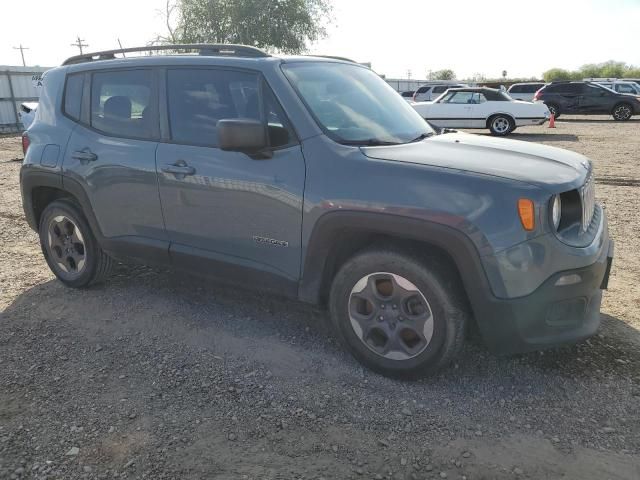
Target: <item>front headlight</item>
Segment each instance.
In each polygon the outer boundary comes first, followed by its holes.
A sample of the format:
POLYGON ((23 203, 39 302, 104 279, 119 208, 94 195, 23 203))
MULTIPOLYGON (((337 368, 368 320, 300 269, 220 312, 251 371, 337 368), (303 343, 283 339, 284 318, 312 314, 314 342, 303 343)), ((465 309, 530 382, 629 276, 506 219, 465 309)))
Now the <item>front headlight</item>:
POLYGON ((555 195, 552 202, 552 221, 556 232, 560 224, 561 216, 561 210, 562 208, 560 195, 555 195))

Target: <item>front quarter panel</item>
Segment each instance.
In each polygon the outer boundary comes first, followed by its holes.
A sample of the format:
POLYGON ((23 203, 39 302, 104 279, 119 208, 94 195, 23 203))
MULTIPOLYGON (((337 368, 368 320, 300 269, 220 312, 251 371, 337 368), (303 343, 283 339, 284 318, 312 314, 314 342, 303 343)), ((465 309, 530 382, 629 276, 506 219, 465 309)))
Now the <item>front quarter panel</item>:
MULTIPOLYGON (((303 148, 307 164, 302 241, 304 258, 316 225, 323 216, 334 211, 376 213, 414 219, 450 227, 462 233, 472 241, 479 256, 490 255, 540 235, 542 231, 527 232, 522 228, 517 212, 517 200, 521 197, 533 198, 537 205, 543 205, 548 194, 533 185, 493 176, 466 172, 460 170, 369 158, 362 154, 360 149, 336 144, 323 135, 304 141, 303 148)), ((497 278, 493 283, 495 295, 504 295, 506 290, 497 278)), ((397 237, 407 237, 411 232, 397 231, 397 237)))

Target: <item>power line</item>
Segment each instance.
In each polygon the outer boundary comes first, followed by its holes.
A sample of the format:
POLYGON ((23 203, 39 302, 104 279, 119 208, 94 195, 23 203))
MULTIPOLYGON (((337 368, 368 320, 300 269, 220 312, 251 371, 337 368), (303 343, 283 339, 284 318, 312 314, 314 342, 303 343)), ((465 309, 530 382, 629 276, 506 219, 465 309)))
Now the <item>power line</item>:
POLYGON ((83 43, 84 39, 81 39, 78 35, 77 38, 76 43, 72 43, 71 46, 75 46, 78 47, 81 55, 83 54, 83 47, 88 47, 89 45, 83 43))
POLYGON ((23 66, 26 66, 25 58, 24 57, 24 50, 28 50, 30 48, 26 47, 24 47, 21 43, 19 47, 13 47, 13 49, 20 50, 21 55, 22 59, 23 66))

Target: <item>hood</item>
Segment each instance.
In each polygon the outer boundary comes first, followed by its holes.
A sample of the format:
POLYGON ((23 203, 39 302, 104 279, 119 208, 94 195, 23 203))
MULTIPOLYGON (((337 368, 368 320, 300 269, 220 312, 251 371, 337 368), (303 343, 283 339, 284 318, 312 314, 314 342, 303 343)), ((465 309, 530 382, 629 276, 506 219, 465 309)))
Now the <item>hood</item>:
POLYGON ((418 164, 459 170, 516 180, 532 184, 556 192, 582 185, 591 167, 589 160, 582 155, 570 151, 535 143, 497 138, 462 133, 435 135, 420 142, 399 145, 376 147, 361 147, 362 152, 369 158, 418 164))

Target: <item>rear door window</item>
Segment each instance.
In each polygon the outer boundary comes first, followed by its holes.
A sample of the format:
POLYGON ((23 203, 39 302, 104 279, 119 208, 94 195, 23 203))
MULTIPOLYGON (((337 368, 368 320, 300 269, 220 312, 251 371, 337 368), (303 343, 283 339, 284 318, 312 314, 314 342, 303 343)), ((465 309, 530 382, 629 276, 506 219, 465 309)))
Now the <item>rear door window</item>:
POLYGON ((569 83, 571 84, 566 84, 562 86, 561 92, 567 94, 582 94, 583 92, 583 84, 575 83, 569 83))
POLYGON ((91 98, 91 126, 96 129, 109 135, 126 138, 153 139, 158 138, 158 114, 156 97, 154 85, 154 72, 150 70, 120 70, 107 72, 97 72, 92 75, 91 98))

